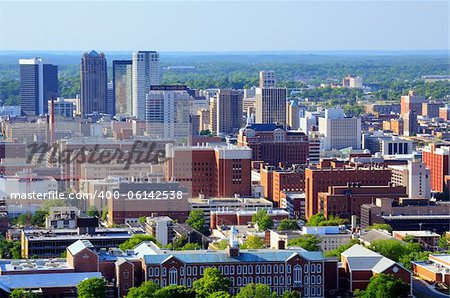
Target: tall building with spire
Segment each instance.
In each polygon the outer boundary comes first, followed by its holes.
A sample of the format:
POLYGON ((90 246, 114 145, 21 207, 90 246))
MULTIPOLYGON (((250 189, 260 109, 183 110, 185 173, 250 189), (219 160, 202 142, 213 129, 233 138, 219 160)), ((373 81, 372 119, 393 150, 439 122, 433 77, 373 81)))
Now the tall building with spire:
POLYGON ((132 60, 132 116, 144 121, 146 117, 146 97, 150 90, 150 86, 155 85, 159 85, 160 78, 159 61, 159 54, 155 51, 139 51, 133 53, 132 60))
POLYGON ((81 91, 80 103, 82 115, 91 114, 95 112, 102 113, 108 113, 107 102, 107 62, 104 53, 99 53, 93 50, 88 53, 84 53, 81 59, 80 73, 81 77, 80 83, 81 91))

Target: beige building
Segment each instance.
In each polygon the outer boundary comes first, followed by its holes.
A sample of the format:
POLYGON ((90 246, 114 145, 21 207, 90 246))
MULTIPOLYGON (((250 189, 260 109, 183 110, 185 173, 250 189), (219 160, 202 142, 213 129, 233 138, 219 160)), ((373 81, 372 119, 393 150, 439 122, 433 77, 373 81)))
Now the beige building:
POLYGON ((300 127, 299 107, 296 100, 293 100, 288 102, 287 107, 287 123, 286 123, 291 129, 292 130, 298 130, 300 127))
POLYGON ((219 89, 215 96, 211 98, 210 111, 210 116, 212 132, 218 135, 223 134, 228 134, 238 130, 241 128, 243 120, 243 92, 239 90, 225 89, 219 89))
POLYGON ((199 116, 199 127, 200 131, 204 130, 208 130, 210 125, 210 111, 207 109, 202 109, 197 111, 197 115, 199 116))
POLYGON ((276 83, 275 72, 273 71, 260 71, 259 83, 260 83, 259 87, 262 88, 271 88, 276 87, 276 83))
POLYGON ((287 88, 274 88, 257 88, 255 98, 255 112, 256 116, 255 123, 269 123, 286 124, 286 114, 287 88))

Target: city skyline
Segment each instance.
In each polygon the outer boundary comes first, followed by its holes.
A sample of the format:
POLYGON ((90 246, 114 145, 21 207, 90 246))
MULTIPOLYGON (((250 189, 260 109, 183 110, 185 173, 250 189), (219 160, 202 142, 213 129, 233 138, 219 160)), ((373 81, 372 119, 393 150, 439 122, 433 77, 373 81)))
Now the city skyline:
POLYGON ((168 52, 177 51, 195 52, 264 51, 301 51, 408 50, 447 50, 449 46, 449 6, 447 1, 315 1, 266 1, 258 3, 254 1, 234 1, 226 3, 221 1, 137 1, 129 2, 107 1, 93 1, 86 10, 85 2, 64 1, 60 2, 30 1, 2 1, 0 5, 0 50, 51 50, 98 49, 104 51, 119 51, 149 49, 168 52), (86 22, 75 22, 74 16, 82 15, 86 22), (24 35, 28 38, 14 38, 24 35))

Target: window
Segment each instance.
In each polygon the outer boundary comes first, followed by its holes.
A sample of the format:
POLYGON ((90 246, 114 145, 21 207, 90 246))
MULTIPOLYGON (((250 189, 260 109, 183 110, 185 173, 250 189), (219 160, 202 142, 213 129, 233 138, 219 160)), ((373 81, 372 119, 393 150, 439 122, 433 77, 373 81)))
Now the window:
POLYGON ((262 284, 266 284, 266 277, 264 276, 262 276, 261 281, 262 284))
POLYGON ((287 273, 291 273, 291 265, 287 265, 287 273))
POLYGON ((308 284, 309 283, 308 278, 308 277, 306 274, 304 277, 304 284, 308 284))
POLYGON ((255 279, 255 283, 260 283, 260 278, 258 275, 255 279))
POLYGON ((265 266, 266 265, 261 265, 261 273, 264 274, 266 273, 266 270, 264 269, 266 269, 265 266))
POLYGON ((287 276, 287 280, 286 283, 287 285, 291 285, 292 284, 291 280, 291 276, 287 276))
POLYGON ((242 277, 238 277, 237 280, 237 285, 240 286, 242 285, 241 278, 242 277))
POLYGON ((151 277, 153 276, 153 269, 151 266, 148 271, 148 276, 151 277))
POLYGON ((232 287, 233 286, 235 286, 235 282, 234 277, 231 277, 230 279, 232 287))
POLYGON ((228 266, 224 266, 224 274, 227 275, 228 275, 229 271, 229 267, 228 266))
POLYGON ((166 268, 165 267, 161 269, 164 270, 162 272, 163 274, 161 275, 166 276, 167 272, 166 268))
POLYGON ((243 274, 247 274, 247 267, 245 264, 243 267, 243 274))
POLYGON ((248 281, 249 283, 253 283, 253 277, 248 277, 248 281))
POLYGON ((311 275, 311 284, 315 284, 316 279, 315 281, 315 275, 311 275))
POLYGON ((315 268, 316 268, 315 264, 312 264, 311 267, 311 273, 315 273, 315 268))
POLYGON ((204 266, 201 266, 200 269, 200 275, 203 275, 204 273, 204 266))
POLYGON ((171 268, 169 271, 169 285, 177 285, 178 277, 177 270, 175 268, 171 268))
POLYGON ((321 273, 322 266, 320 265, 322 264, 317 264, 317 269, 316 267, 317 271, 316 269, 317 273, 321 273))
POLYGON ((230 274, 234 274, 234 266, 230 266, 230 274))
POLYGON ((317 284, 321 284, 322 283, 322 279, 321 281, 322 277, 323 276, 319 275, 317 277, 317 284))
POLYGON ((239 264, 237 267, 237 274, 241 274, 241 267, 239 264))
POLYGON ((285 277, 281 276, 279 278, 279 283, 280 285, 284 285, 284 278, 285 277))
POLYGON ((218 269, 221 274, 223 274, 223 267, 221 266, 220 265, 218 269))
POLYGON ((193 275, 197 275, 197 267, 193 267, 193 275))
POLYGON ((322 289, 323 288, 319 287, 317 289, 317 296, 321 296, 322 294, 322 289))
POLYGON ((267 274, 271 274, 271 265, 269 265, 271 264, 267 265, 267 274))
POLYGON ((305 297, 308 296, 308 289, 306 286, 304 289, 304 295, 305 297))
POLYGON ((278 276, 274 276, 274 285, 278 285, 278 276))
POLYGON ((248 272, 249 274, 253 274, 253 267, 254 266, 250 265, 248 267, 248 272))
POLYGON ((284 272, 284 265, 280 265, 279 269, 279 273, 283 274, 284 272))
POLYGON ((191 278, 187 278, 187 287, 191 287, 191 278))
POLYGON ((311 290, 311 296, 315 296, 315 287, 312 287, 311 290))
POLYGON ((305 264, 304 267, 304 273, 308 273, 310 271, 308 270, 309 268, 308 264, 305 264))
POLYGON ((256 274, 259 274, 260 272, 260 265, 257 265, 256 268, 256 274))
POLYGON ((301 284, 302 276, 301 277, 302 273, 302 270, 300 265, 296 265, 294 268, 294 283, 295 285, 300 284, 301 284))
POLYGON ((246 285, 247 283, 247 277, 243 277, 243 285, 246 285))
POLYGON ((190 265, 188 268, 187 266, 187 275, 190 276, 191 276, 192 267, 191 269, 190 265))
POLYGON ((128 279, 129 277, 129 272, 127 271, 126 270, 123 274, 124 279, 128 279))
POLYGON ((157 276, 155 277, 159 276, 159 268, 154 268, 154 276, 157 276))
POLYGON ((279 265, 275 264, 273 269, 275 270, 273 270, 275 275, 276 274, 278 273, 278 266, 279 265))
POLYGON ((163 279, 162 282, 162 287, 165 287, 166 285, 166 279, 163 279))
POLYGON ((182 267, 180 269, 180 276, 184 276, 184 269, 186 268, 182 267))

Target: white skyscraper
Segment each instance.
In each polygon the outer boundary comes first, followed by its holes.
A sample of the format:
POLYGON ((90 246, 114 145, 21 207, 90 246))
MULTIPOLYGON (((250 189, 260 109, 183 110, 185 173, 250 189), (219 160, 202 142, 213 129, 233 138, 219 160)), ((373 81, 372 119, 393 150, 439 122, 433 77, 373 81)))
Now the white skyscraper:
POLYGON ((160 77, 159 62, 159 54, 155 51, 139 51, 133 53, 132 62, 132 77, 133 75, 132 84, 132 115, 138 119, 145 120, 146 110, 146 95, 150 90, 150 86, 159 84, 160 77))
POLYGON ((175 139, 179 141, 184 141, 191 135, 190 112, 192 101, 192 97, 188 94, 186 86, 155 85, 151 87, 151 89, 147 95, 146 104, 145 117, 147 124, 147 131, 150 136, 161 138, 175 139))
POLYGON ((353 117, 351 118, 345 117, 342 109, 327 109, 325 112, 325 117, 319 119, 319 132, 323 137, 323 150, 338 150, 350 147, 354 149, 361 149, 361 119, 353 117))

